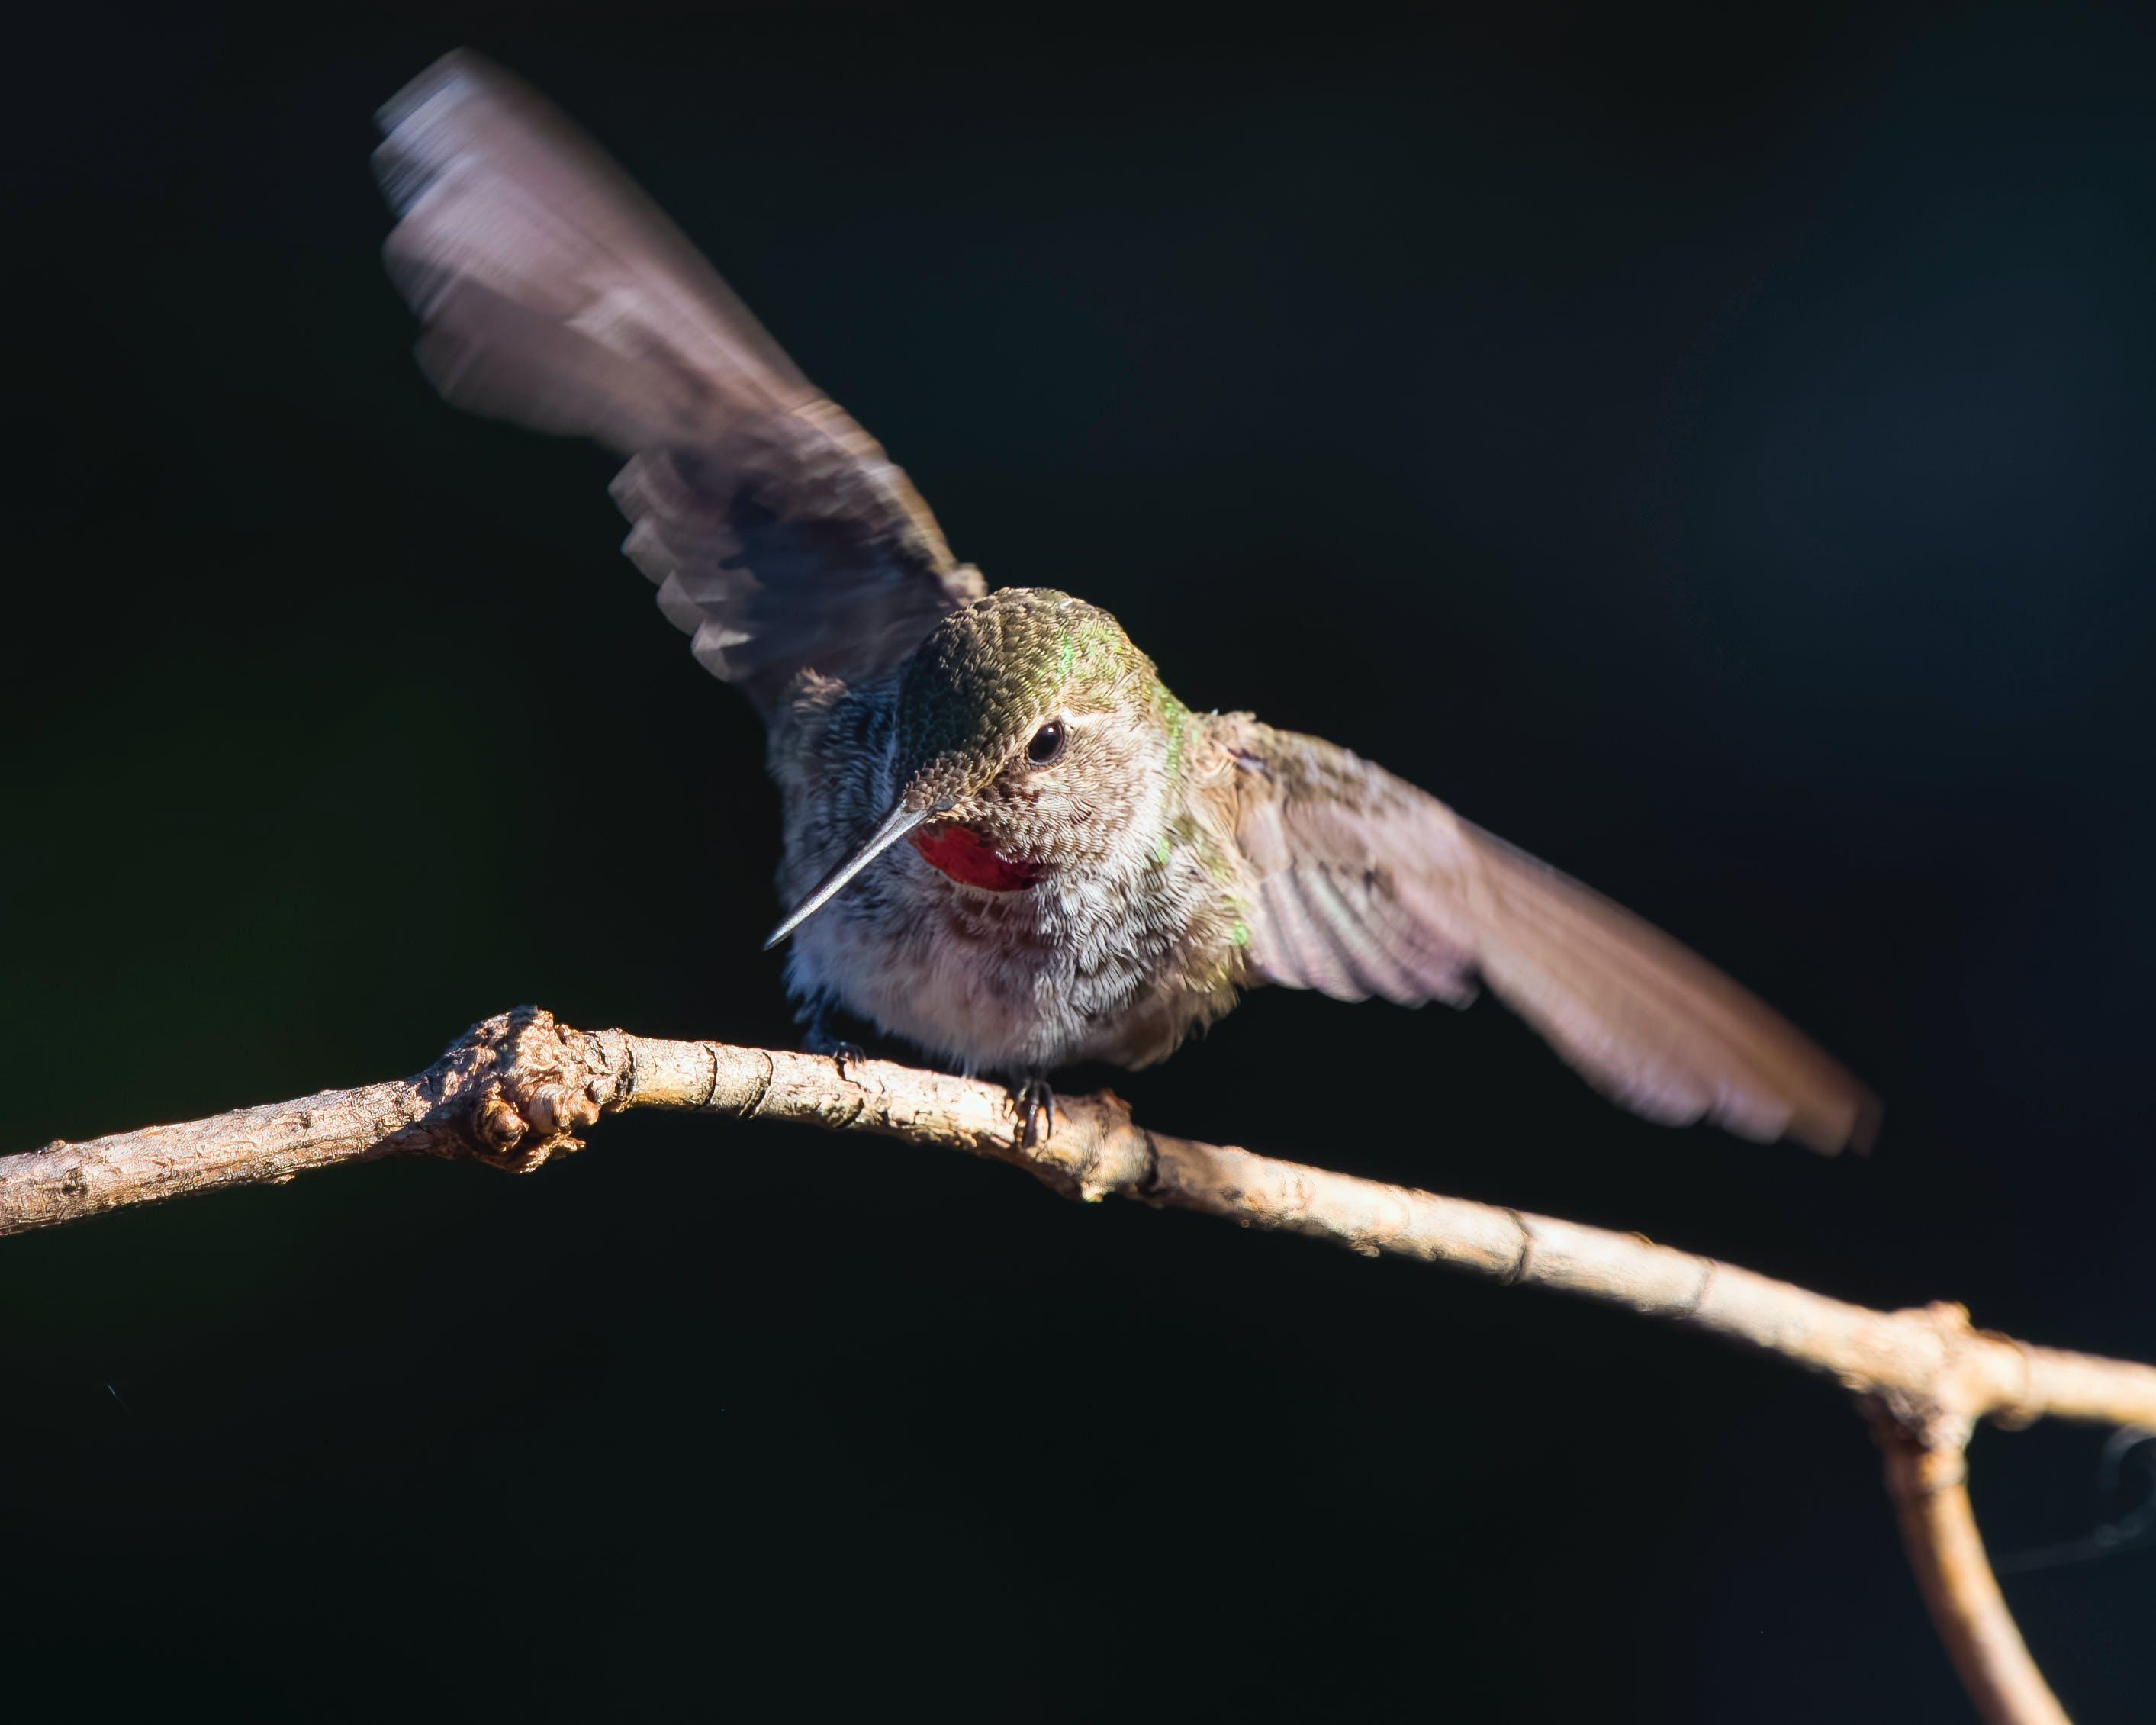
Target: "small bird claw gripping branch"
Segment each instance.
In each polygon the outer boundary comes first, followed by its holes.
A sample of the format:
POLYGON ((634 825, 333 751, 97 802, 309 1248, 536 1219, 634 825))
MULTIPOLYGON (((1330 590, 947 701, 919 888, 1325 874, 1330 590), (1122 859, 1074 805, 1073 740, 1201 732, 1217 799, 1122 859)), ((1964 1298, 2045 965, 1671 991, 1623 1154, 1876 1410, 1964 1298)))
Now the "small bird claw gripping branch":
POLYGON ((2156 1430, 2156 1368, 2036 1346, 1974 1327, 1958 1305, 1887 1312, 1856 1306, 1637 1236, 1414 1190, 1143 1129, 1113 1093, 1058 1100, 1054 1132, 1029 1144, 1013 1096, 998 1086, 891 1064, 571 1028, 530 1007, 477 1024, 418 1076, 0 1158, 0 1234, 23 1232, 202 1191, 287 1180, 315 1169, 406 1153, 469 1158, 521 1173, 572 1149, 604 1115, 637 1107, 783 1120, 966 1152, 1013 1164, 1075 1199, 1124 1197, 1337 1244, 1363 1255, 1400 1256, 1603 1301, 1747 1345, 1834 1378, 1860 1399, 1886 1458, 1887 1483, 1927 1605, 1979 1714, 1992 1725, 2065 1720, 2009 1615, 1979 1538, 1965 1488, 1965 1444, 1978 1419, 2018 1428, 2044 1416, 2156 1430))

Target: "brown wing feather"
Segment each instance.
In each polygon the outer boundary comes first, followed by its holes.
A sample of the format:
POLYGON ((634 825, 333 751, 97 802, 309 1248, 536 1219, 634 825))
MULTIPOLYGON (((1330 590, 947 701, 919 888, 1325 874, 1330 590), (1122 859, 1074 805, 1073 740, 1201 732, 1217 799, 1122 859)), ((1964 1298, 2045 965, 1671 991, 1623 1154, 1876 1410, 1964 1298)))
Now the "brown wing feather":
POLYGON ((613 489, 633 528, 624 549, 660 588, 660 603, 714 675, 743 685, 766 711, 803 667, 849 680, 875 674, 911 649, 945 612, 986 592, 978 572, 956 563, 929 511, 904 475, 859 425, 809 384, 677 229, 611 162, 534 91, 475 54, 459 51, 425 71, 382 110, 376 168, 399 220, 384 247, 393 279, 425 323, 418 355, 429 377, 453 403, 552 432, 591 436, 631 458, 613 489))
POLYGON ((1824 1153, 1868 1148, 1880 1116, 1876 1098, 1803 1034, 1713 967, 1622 907, 1459 817, 1443 803, 1342 748, 1240 719, 1223 721, 1236 769, 1237 839, 1250 866, 1249 961, 1255 980, 1318 989, 1341 999, 1469 1004, 1478 977, 1604 1093, 1640 1115, 1671 1124, 1708 1119, 1741 1136, 1765 1142, 1786 1136, 1824 1153))

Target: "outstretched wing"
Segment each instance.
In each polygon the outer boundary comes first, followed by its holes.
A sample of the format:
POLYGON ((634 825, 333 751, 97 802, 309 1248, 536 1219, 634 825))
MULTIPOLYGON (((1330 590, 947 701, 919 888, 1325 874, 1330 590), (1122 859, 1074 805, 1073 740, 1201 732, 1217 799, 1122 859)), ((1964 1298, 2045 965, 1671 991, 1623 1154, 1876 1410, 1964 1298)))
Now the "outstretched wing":
POLYGON ((1881 1114, 1876 1096, 1774 1011, 1685 947, 1602 896, 1461 819, 1437 800, 1337 746, 1235 718, 1224 737, 1235 765, 1238 840, 1251 870, 1248 957, 1257 979, 1358 1000, 1376 995, 1410 1005, 1436 999, 1466 1006, 1481 978, 1604 1094, 1645 1117, 1675 1125, 1707 1119, 1755 1141, 1790 1137, 1820 1153, 1869 1147, 1881 1114))
POLYGON ((931 514, 903 473, 860 426, 807 382, 687 241, 610 161, 535 92, 482 58, 460 50, 436 63, 382 109, 376 168, 398 220, 384 248, 392 277, 425 324, 418 353, 428 375, 453 403, 552 432, 591 436, 631 458, 612 489, 633 527, 624 549, 659 586, 661 609, 694 639, 695 656, 716 675, 743 686, 767 715, 797 670, 809 667, 845 681, 874 675, 907 654, 946 612, 986 592, 978 572, 955 562, 931 514))

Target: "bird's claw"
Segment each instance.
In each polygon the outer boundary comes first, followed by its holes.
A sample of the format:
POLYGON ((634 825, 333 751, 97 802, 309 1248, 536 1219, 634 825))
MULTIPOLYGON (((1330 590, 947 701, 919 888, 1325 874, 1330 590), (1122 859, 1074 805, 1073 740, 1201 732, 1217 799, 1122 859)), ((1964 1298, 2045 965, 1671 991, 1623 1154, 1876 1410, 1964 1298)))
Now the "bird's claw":
POLYGON ((865 1062, 869 1058, 860 1045, 834 1034, 828 1011, 818 1011, 803 1020, 803 1045, 808 1053, 833 1058, 841 1081, 850 1080, 848 1065, 865 1062))
POLYGON ((1013 1099, 1021 1121, 1021 1146, 1030 1148, 1054 1135, 1055 1109, 1054 1091, 1045 1077, 1035 1076, 1020 1080, 1014 1088, 1013 1099))

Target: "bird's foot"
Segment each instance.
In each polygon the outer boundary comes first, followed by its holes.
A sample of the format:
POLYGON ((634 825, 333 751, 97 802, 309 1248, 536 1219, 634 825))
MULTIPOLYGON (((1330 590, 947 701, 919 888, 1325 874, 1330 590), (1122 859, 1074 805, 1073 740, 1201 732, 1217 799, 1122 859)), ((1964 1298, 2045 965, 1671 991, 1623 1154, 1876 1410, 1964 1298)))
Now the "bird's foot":
POLYGON ((869 1056, 860 1045, 835 1034, 826 1014, 818 1014, 805 1024, 802 1040, 805 1052, 833 1059, 842 1080, 849 1080, 848 1065, 865 1062, 869 1056))
POLYGON ((833 1059, 840 1079, 850 1081, 851 1076, 848 1070, 849 1065, 864 1063, 870 1058, 862 1045, 842 1038, 825 1040, 820 1046, 812 1046, 809 1051, 833 1059))
POLYGON ((1045 1076, 1034 1076, 1019 1079, 1012 1089, 1013 1100, 1021 1118, 1021 1144, 1029 1149, 1054 1135, 1055 1105, 1053 1090, 1045 1076))

